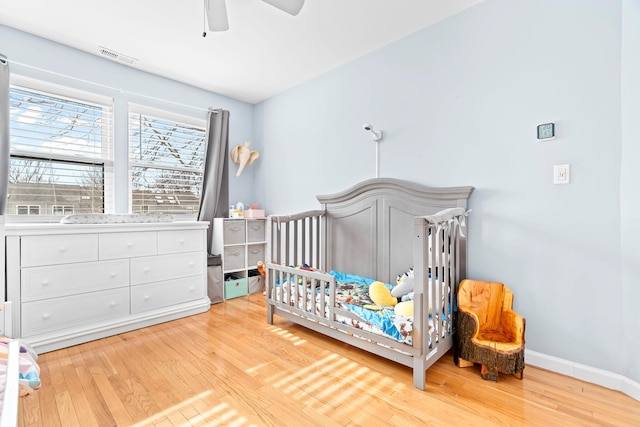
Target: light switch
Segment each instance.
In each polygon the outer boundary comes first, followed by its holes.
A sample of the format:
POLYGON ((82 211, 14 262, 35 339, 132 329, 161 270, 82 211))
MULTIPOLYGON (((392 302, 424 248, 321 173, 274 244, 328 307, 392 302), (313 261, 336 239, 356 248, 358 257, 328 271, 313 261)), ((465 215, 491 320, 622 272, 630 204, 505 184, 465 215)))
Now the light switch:
POLYGON ((554 177, 553 184, 570 184, 570 164, 562 164, 560 165, 554 165, 554 177))

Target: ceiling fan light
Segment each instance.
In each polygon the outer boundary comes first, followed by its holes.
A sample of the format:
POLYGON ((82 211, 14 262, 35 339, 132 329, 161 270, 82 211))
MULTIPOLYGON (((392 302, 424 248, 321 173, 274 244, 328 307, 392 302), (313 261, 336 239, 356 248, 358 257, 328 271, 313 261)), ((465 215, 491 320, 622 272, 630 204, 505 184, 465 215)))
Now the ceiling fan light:
POLYGON ((265 2, 295 17, 300 11, 304 5, 304 0, 262 0, 265 2))
POLYGON ((226 7, 225 0, 205 0, 205 4, 208 26, 210 31, 227 31, 229 28, 228 17, 226 7))

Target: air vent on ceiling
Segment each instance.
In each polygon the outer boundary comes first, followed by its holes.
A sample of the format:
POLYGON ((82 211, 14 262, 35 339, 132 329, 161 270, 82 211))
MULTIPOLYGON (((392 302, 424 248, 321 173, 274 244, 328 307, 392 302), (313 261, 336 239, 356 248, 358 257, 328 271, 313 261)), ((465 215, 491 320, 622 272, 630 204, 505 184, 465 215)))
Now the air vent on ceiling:
POLYGON ((100 46, 99 47, 98 52, 102 55, 114 60, 122 62, 128 64, 132 64, 139 60, 135 59, 137 58, 130 57, 122 54, 110 49, 100 46))

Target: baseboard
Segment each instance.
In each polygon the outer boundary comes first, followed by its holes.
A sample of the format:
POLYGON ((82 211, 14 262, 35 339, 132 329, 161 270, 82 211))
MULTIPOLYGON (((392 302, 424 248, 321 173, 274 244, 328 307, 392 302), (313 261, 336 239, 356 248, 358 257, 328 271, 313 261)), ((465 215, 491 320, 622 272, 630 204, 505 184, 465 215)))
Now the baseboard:
POLYGON ((639 401, 640 401, 640 383, 632 380, 622 375, 555 357, 529 350, 525 350, 525 359, 527 364, 562 374, 611 389, 620 391, 639 401))

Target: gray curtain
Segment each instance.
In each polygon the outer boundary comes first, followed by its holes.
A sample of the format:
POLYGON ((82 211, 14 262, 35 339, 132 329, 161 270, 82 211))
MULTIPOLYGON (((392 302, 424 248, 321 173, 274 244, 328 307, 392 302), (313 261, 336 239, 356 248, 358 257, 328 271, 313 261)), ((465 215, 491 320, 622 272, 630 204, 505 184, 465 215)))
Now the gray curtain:
POLYGON ((7 197, 9 170, 10 141, 9 128, 9 65, 7 57, 0 53, 0 215, 4 215, 5 211, 7 197))
POLYGON ((229 111, 218 109, 209 111, 208 124, 206 132, 205 160, 202 192, 198 220, 210 222, 207 237, 207 245, 208 253, 212 254, 213 219, 217 217, 226 217, 228 213, 228 135, 229 111))

